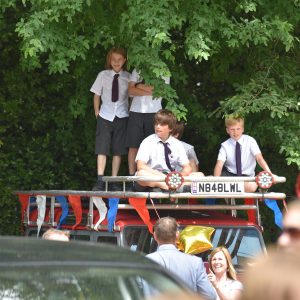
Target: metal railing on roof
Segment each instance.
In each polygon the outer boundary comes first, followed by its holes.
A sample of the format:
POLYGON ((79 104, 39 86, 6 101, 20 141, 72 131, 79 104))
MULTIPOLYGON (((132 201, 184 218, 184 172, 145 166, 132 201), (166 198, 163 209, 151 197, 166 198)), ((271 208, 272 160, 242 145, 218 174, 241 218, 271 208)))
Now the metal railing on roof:
MULTIPOLYGON (((52 226, 56 226, 54 215, 54 208, 61 206, 55 200, 55 196, 66 196, 75 195, 89 198, 89 210, 87 224, 88 228, 93 229, 93 202, 92 197, 113 198, 127 199, 132 198, 161 199, 189 199, 208 199, 212 198, 217 199, 230 199, 229 204, 220 205, 220 204, 213 205, 207 204, 179 204, 174 201, 168 204, 157 204, 153 205, 147 204, 147 209, 166 210, 231 210, 233 215, 239 210, 254 210, 256 214, 257 225, 261 225, 259 209, 259 201, 265 199, 283 200, 287 197, 284 193, 270 192, 263 190, 251 193, 246 192, 234 193, 204 193, 198 194, 171 192, 170 193, 162 192, 134 192, 126 190, 126 183, 137 181, 156 181, 161 182, 165 181, 165 177, 159 176, 153 176, 149 177, 143 176, 104 176, 103 180, 106 184, 106 191, 59 190, 37 190, 15 191, 14 194, 19 195, 37 196, 42 195, 51 198, 49 214, 49 221, 48 225, 52 226), (122 191, 108 191, 108 182, 123 182, 122 191), (245 199, 250 198, 255 199, 254 205, 241 204, 237 204, 235 199, 245 199)), ((240 182, 255 182, 256 177, 217 177, 211 176, 198 178, 186 176, 183 181, 192 183, 223 182, 233 183, 240 182)), ((24 220, 25 226, 35 224, 29 220, 30 208, 37 205, 29 201, 27 209, 25 213, 24 220)), ((122 203, 122 199, 118 207, 120 209, 134 209, 129 203, 122 203)), ((284 183, 287 179, 284 177, 274 177, 274 183, 284 183)))

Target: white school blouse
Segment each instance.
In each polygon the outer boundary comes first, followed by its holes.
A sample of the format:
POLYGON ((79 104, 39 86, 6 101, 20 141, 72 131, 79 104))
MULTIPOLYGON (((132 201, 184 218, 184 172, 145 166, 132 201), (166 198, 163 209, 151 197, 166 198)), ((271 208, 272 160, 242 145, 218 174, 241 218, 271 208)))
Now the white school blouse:
MULTIPOLYGON (((154 100, 152 96, 134 96, 131 104, 130 111, 140 113, 155 113, 161 109, 162 109, 162 107, 161 102, 162 98, 154 98, 154 100)), ((142 81, 142 79, 136 70, 137 69, 134 69, 130 77, 129 81, 132 82, 137 83, 141 81, 142 81)), ((170 84, 170 78, 164 78, 166 84, 170 84)))
POLYGON ((118 101, 114 102, 111 101, 112 91, 112 84, 114 76, 116 73, 112 70, 104 70, 99 73, 95 81, 90 90, 90 91, 99 96, 101 96, 101 105, 99 113, 100 116, 105 119, 112 122, 116 116, 120 118, 128 117, 128 85, 130 73, 126 71, 122 71, 118 74, 120 75, 118 79, 119 83, 119 97, 118 101))

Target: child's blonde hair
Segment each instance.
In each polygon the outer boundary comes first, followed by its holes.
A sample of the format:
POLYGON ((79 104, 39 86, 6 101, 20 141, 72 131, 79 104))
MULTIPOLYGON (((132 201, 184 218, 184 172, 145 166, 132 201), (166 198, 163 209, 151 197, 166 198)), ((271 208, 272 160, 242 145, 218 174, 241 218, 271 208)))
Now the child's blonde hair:
POLYGON ((123 66, 122 69, 126 71, 127 69, 127 54, 125 49, 120 47, 114 47, 110 49, 106 57, 106 63, 105 68, 108 69, 112 69, 111 62, 111 57, 113 53, 119 54, 123 56, 126 60, 126 61, 123 66))
POLYGON ((235 125, 238 123, 241 123, 244 127, 244 118, 243 118, 239 116, 232 115, 228 115, 227 117, 226 115, 225 122, 225 126, 227 127, 235 125))

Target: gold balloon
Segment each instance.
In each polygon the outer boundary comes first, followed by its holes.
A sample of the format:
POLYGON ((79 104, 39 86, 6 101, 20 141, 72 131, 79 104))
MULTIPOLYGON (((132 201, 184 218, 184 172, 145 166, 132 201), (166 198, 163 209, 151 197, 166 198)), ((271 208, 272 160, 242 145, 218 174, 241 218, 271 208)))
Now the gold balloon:
POLYGON ((192 226, 192 225, 184 228, 180 233, 179 240, 177 245, 178 249, 185 252, 185 253, 192 254, 198 254, 207 250, 211 249, 213 246, 210 240, 212 234, 215 230, 215 229, 211 227, 199 226, 192 226))

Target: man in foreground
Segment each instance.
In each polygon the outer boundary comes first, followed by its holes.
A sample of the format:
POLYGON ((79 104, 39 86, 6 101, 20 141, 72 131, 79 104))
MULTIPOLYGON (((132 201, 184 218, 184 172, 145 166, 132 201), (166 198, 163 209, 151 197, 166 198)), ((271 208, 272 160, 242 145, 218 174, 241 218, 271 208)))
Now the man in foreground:
POLYGON ((156 252, 147 255, 147 257, 163 266, 172 273, 176 275, 194 291, 197 292, 206 299, 216 299, 217 295, 208 278, 206 272, 202 259, 198 257, 180 252, 176 247, 176 243, 179 237, 178 225, 175 219, 171 217, 165 217, 158 220, 154 226, 154 238, 158 244, 158 248, 156 252))

